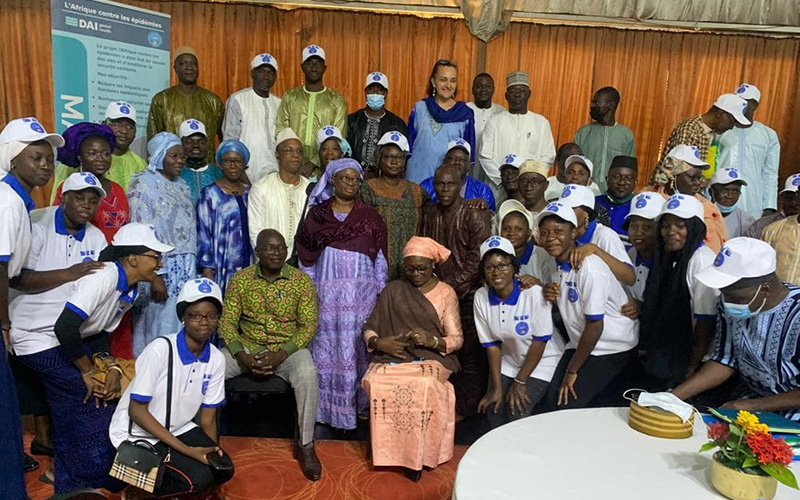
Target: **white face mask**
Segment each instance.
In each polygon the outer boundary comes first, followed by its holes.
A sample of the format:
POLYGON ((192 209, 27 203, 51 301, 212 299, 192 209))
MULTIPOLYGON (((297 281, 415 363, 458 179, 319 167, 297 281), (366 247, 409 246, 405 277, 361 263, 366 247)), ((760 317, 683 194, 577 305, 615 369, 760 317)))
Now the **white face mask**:
POLYGON ((638 400, 634 399, 640 406, 646 407, 657 408, 676 415, 681 418, 684 423, 688 421, 694 411, 692 405, 686 403, 670 392, 649 393, 644 391, 639 394, 638 400))

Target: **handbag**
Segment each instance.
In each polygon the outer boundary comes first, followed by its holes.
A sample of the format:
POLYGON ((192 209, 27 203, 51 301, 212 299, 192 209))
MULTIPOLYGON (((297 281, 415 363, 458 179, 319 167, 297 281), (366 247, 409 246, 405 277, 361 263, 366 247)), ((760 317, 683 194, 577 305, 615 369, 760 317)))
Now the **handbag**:
MULTIPOLYGON (((152 493, 160 484, 162 480, 165 466, 170 460, 170 451, 163 457, 150 442, 143 440, 129 440, 123 442, 119 445, 115 459, 109 474, 113 477, 147 492, 152 493)), ((167 383, 167 401, 165 427, 169 432, 170 427, 172 400, 173 362, 173 350, 171 341, 165 337, 159 337, 168 342, 169 349, 167 383)), ((131 436, 133 421, 129 421, 128 435, 131 436)))

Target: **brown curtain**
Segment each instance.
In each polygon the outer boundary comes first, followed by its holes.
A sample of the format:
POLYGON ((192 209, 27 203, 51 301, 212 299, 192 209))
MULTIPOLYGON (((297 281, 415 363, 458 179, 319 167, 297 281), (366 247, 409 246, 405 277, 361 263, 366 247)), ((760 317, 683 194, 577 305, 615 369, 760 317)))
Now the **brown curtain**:
MULTIPOLYGON (((448 57, 458 62, 460 79, 458 97, 469 101, 472 76, 482 64, 496 79, 495 101, 504 103, 505 75, 519 68, 530 73, 533 92, 530 107, 550 120, 557 145, 571 140, 577 128, 588 121, 588 104, 594 90, 608 84, 617 87, 623 97, 617 119, 634 130, 641 168, 640 183, 647 179, 660 154, 664 139, 679 120, 706 111, 717 95, 734 90, 740 82, 747 81, 761 88, 763 99, 755 117, 778 132, 783 147, 781 178, 798 170, 792 161, 800 147, 788 139, 798 135, 800 84, 798 61, 800 39, 731 35, 511 23, 505 33, 482 47, 462 20, 446 18, 425 19, 412 16, 306 9, 285 11, 262 5, 122 0, 128 4, 172 14, 172 48, 191 44, 199 53, 201 85, 215 91, 224 101, 231 93, 249 85, 249 61, 256 54, 267 50, 278 59, 281 68, 275 90, 279 94, 301 83, 300 52, 308 43, 317 43, 326 50, 328 65, 326 84, 345 94, 351 112, 364 106, 363 81, 367 73, 378 69, 388 74, 391 88, 386 106, 403 118, 424 94, 433 61, 448 57)), ((49 0, 4 0, 0 19, 0 121, 35 114, 49 130, 53 128, 52 77, 49 0)), ((45 194, 39 193, 36 200, 44 204, 45 194)))

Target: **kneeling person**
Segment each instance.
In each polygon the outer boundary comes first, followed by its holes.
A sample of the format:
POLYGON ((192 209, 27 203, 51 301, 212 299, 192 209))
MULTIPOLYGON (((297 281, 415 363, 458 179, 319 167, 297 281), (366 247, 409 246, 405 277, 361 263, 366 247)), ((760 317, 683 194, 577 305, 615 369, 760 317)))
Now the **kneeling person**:
POLYGON ((219 331, 227 346, 222 352, 226 358, 226 379, 245 373, 261 376, 276 375, 291 385, 295 394, 300 432, 299 456, 304 475, 313 482, 320 478, 322 469, 314 449, 313 436, 317 410, 319 389, 316 369, 307 347, 318 328, 318 306, 316 290, 310 276, 285 263, 288 251, 284 237, 275 229, 265 229, 259 233, 254 250, 259 262, 236 273, 229 281, 219 331))

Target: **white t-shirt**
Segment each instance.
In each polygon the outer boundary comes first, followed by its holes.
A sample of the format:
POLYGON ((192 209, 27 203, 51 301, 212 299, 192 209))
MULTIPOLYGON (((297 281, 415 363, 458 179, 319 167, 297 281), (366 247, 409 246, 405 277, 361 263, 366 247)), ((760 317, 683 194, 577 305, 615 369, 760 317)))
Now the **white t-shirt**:
POLYGON ((523 364, 533 340, 547 343, 542 357, 530 376, 549 383, 564 350, 564 343, 560 335, 555 332, 552 321, 551 304, 544 300, 541 287, 537 286, 524 290, 520 290, 517 282, 511 295, 504 302, 495 295, 494 291, 485 286, 475 292, 473 308, 479 341, 484 347, 500 346, 502 351, 501 374, 510 377, 516 377, 523 364))
POLYGON ((634 348, 638 343, 638 321, 623 316, 620 311, 629 300, 622 286, 605 263, 597 256, 591 255, 585 258, 579 270, 575 270, 568 263, 558 264, 554 258, 544 264, 546 281, 558 283, 560 290, 557 304, 569 338, 567 349, 576 349, 587 322, 602 319, 604 323, 603 331, 591 354, 597 356, 625 352, 634 348))
POLYGON ((116 329, 125 313, 130 309, 138 293, 138 287, 134 285, 129 290, 126 272, 118 262, 105 263, 105 268, 93 274, 87 275, 75 282, 75 291, 66 303, 65 308, 76 313, 84 319, 80 329, 81 338, 85 338, 104 331, 110 332, 116 329))
MULTIPOLYGON (((208 342, 198 358, 188 349, 183 330, 177 334, 165 336, 172 343, 173 357, 172 411, 169 431, 176 437, 196 427, 193 421, 201 407, 219 407, 225 402, 225 360, 223 354, 208 342)), ((115 448, 128 438, 129 417, 128 412, 131 399, 148 404, 148 410, 161 425, 166 425, 167 378, 169 357, 169 349, 167 343, 159 337, 150 342, 136 360, 135 369, 136 375, 121 398, 112 418, 109 430, 110 441, 115 448)), ((158 440, 135 424, 132 428, 133 439, 143 439, 155 445, 158 440)))
POLYGON ((640 301, 643 301, 643 295, 646 287, 646 283, 652 263, 652 259, 645 261, 643 261, 634 247, 631 247, 628 251, 628 255, 633 264, 636 277, 636 282, 631 286, 627 287, 631 297, 640 301))
POLYGON ((632 262, 618 234, 610 228, 601 224, 596 221, 592 221, 583 235, 576 240, 578 245, 589 243, 593 244, 621 262, 629 265, 633 267, 632 262))
POLYGON ((13 175, 7 174, 0 181, 0 262, 8 262, 8 277, 13 278, 20 274, 28 254, 31 243, 31 232, 29 212, 35 208, 35 204, 30 195, 13 175))
POLYGON ((541 269, 542 262, 543 262, 551 258, 547 252, 541 247, 529 242, 526 252, 520 257, 520 274, 525 274, 530 275, 540 280, 543 280, 541 269))
MULTIPOLYGON (((73 235, 68 232, 64 223, 64 216, 61 207, 49 207, 31 212, 31 247, 24 268, 28 270, 41 272, 64 269, 81 262, 97 260, 100 251, 106 247, 106 240, 102 232, 90 223, 73 235)), ((12 347, 15 353, 20 356, 38 353, 59 345, 54 330, 55 323, 61 313, 68 298, 72 296, 75 290, 75 282, 69 282, 50 290, 39 293, 23 293, 16 295, 9 305, 12 324, 10 335, 12 347)))
POLYGON ((720 294, 718 290, 710 288, 706 286, 696 279, 696 275, 701 271, 713 265, 716 255, 716 253, 703 243, 693 254, 688 263, 686 279, 690 294, 692 305, 692 311, 694 320, 701 319, 715 319, 716 317, 718 298, 720 294))

